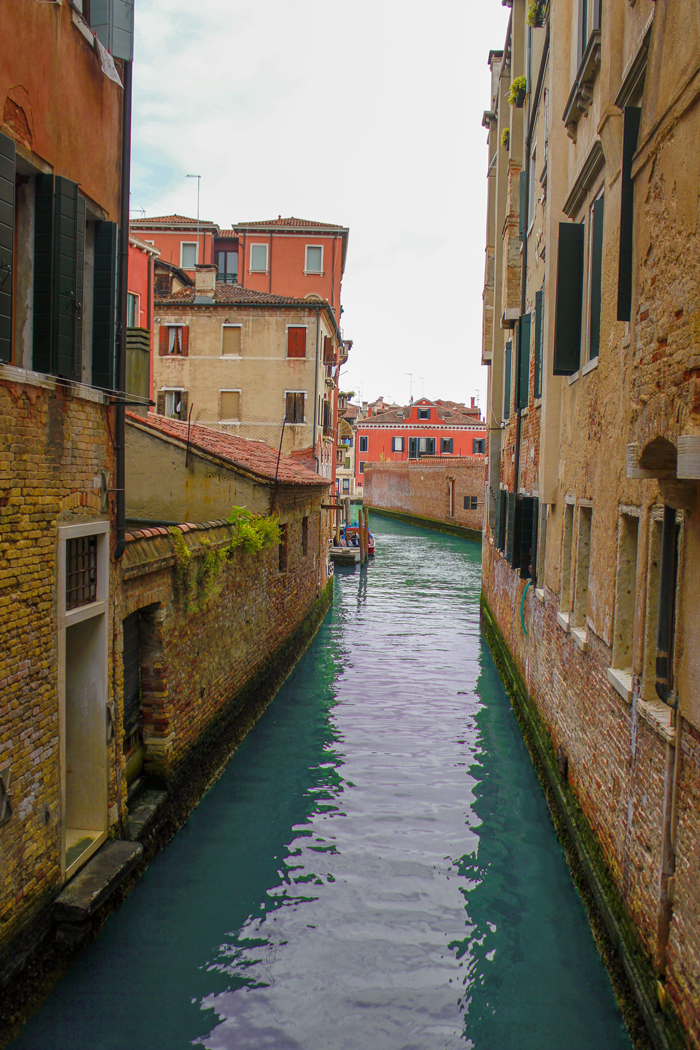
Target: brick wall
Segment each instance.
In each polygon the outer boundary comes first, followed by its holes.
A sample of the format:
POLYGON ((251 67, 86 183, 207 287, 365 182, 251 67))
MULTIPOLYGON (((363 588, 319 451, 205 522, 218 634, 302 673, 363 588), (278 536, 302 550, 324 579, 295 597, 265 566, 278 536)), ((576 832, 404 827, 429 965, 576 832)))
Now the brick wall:
POLYGON ((94 487, 102 468, 114 473, 109 410, 101 393, 74 387, 72 394, 52 380, 6 366, 0 368, 0 768, 8 764, 11 770, 12 817, 0 827, 0 925, 5 943, 38 913, 60 884, 59 694, 56 607, 57 526, 110 518, 101 509, 99 490, 94 487))
POLYGON ((397 511, 478 530, 482 529, 485 480, 485 460, 450 457, 424 457, 418 461, 367 464, 364 476, 364 500, 367 506, 397 511), (448 479, 454 482, 454 514, 450 514, 448 479), (465 497, 477 497, 477 509, 464 509, 465 497))

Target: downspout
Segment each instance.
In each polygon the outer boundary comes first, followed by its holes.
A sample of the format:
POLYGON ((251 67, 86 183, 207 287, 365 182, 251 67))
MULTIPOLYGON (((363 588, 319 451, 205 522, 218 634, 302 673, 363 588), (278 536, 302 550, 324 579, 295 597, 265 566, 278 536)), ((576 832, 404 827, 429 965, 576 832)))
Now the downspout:
POLYGON ((312 447, 318 473, 320 474, 319 464, 319 460, 316 454, 316 439, 317 423, 318 401, 318 383, 319 361, 319 347, 320 343, 319 334, 319 319, 320 307, 316 307, 316 342, 315 365, 314 394, 313 431, 312 438, 312 447))
POLYGON ((118 561, 123 555, 125 548, 125 409, 124 398, 126 383, 127 301, 128 277, 130 171, 132 88, 132 62, 125 59, 123 72, 124 76, 122 126, 121 214, 120 221, 117 314, 116 390, 123 396, 115 405, 116 418, 115 435, 116 469, 116 543, 113 560, 118 561))

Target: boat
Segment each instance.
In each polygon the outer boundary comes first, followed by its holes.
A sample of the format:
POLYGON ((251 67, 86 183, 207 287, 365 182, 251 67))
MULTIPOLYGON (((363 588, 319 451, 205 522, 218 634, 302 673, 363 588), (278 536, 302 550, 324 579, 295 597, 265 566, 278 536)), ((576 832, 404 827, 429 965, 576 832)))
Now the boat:
MULTIPOLYGON (((341 535, 341 543, 346 547, 352 548, 354 547, 359 549, 360 544, 359 531, 359 525, 344 525, 341 535)), ((368 555, 374 555, 375 551, 375 540, 368 528, 368 555)))

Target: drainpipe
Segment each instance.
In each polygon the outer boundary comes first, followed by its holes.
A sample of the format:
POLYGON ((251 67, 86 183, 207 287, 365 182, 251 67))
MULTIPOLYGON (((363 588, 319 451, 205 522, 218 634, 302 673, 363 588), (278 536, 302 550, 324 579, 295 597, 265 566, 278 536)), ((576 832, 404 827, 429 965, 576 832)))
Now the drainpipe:
POLYGON ((113 560, 118 561, 123 555, 125 548, 125 408, 124 399, 126 383, 127 301, 128 275, 130 172, 132 83, 132 62, 124 60, 124 73, 122 128, 121 211, 120 226, 118 277, 118 309, 116 371, 116 389, 123 399, 115 405, 116 416, 115 437, 116 467, 116 543, 113 560))
POLYGON ((318 458, 315 453, 316 434, 317 428, 318 396, 319 349, 320 342, 319 335, 319 319, 320 307, 316 307, 316 341, 315 364, 314 395, 314 404, 313 423, 312 446, 317 469, 317 473, 320 473, 318 458))

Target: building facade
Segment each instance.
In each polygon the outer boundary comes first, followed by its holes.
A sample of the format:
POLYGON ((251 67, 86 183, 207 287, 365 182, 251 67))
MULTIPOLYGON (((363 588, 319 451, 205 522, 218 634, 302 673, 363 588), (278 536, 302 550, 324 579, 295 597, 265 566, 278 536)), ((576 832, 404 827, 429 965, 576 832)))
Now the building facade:
POLYGON ((454 531, 467 530, 477 539, 482 530, 485 468, 483 456, 460 457, 456 456, 424 456, 417 460, 367 463, 365 467, 363 499, 365 506, 436 527, 443 525, 455 527, 454 531))
POLYGON ((596 0, 550 4, 513 0, 505 47, 489 55, 493 89, 483 121, 488 133, 488 197, 482 361, 488 366, 488 480, 483 552, 485 619, 504 642, 560 757, 560 770, 597 842, 617 907, 642 945, 650 980, 632 985, 651 1030, 680 1024, 691 1046, 700 1046, 700 902, 696 870, 700 838, 697 801, 700 784, 700 710, 694 676, 699 628, 693 595, 698 543, 698 302, 700 11, 694 2, 664 5, 645 0, 623 5, 596 0), (654 1015, 647 992, 651 986, 664 1013, 654 1015))

